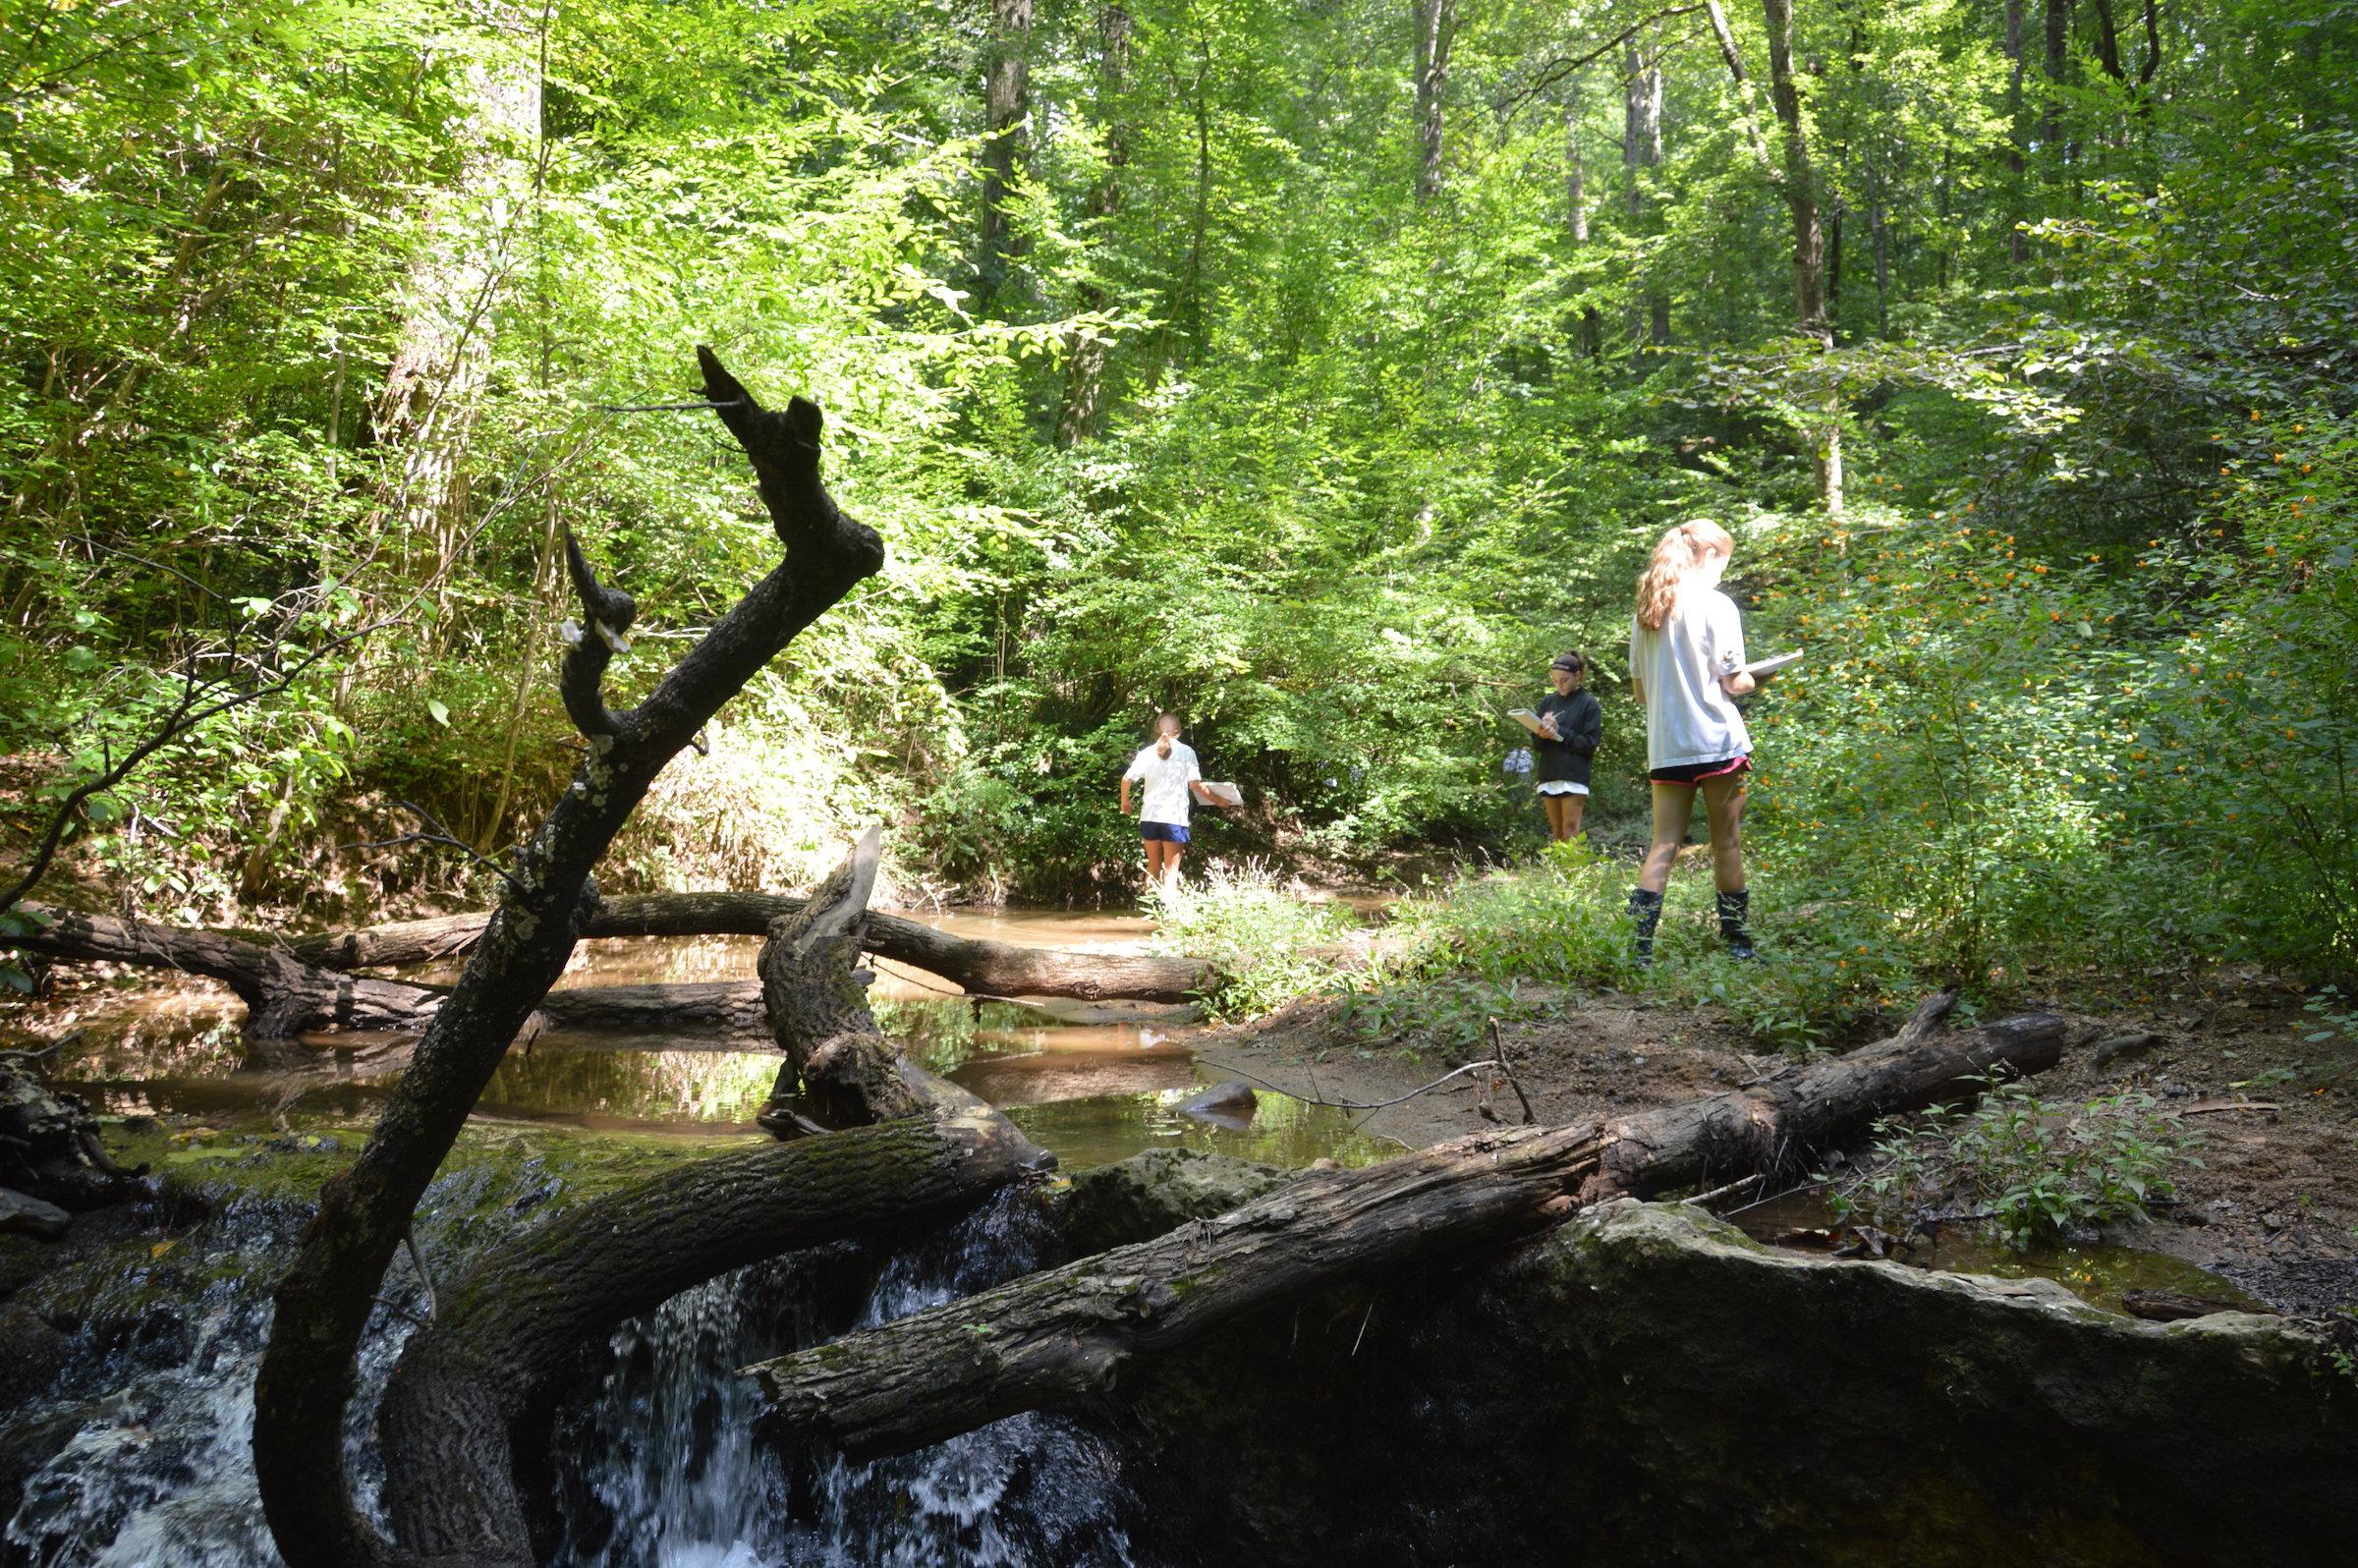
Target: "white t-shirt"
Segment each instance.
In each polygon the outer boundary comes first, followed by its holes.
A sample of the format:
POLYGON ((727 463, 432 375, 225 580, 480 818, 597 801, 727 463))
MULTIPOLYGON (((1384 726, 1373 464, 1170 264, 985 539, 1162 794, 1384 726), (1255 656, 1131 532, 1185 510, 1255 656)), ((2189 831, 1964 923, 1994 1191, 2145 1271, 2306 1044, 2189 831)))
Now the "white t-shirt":
POLYGON ((1156 747, 1151 744, 1138 753, 1123 777, 1144 786, 1140 817, 1141 821, 1184 825, 1189 821, 1190 798, 1189 783, 1202 779, 1196 754, 1185 744, 1174 740, 1168 758, 1157 756, 1156 747))
POLYGON ((1730 597, 1715 588, 1693 583, 1681 588, 1661 632, 1651 631, 1633 616, 1629 672, 1645 689, 1649 769, 1726 760, 1750 752, 1751 740, 1744 719, 1718 682, 1721 675, 1734 673, 1746 663, 1739 610, 1730 597))

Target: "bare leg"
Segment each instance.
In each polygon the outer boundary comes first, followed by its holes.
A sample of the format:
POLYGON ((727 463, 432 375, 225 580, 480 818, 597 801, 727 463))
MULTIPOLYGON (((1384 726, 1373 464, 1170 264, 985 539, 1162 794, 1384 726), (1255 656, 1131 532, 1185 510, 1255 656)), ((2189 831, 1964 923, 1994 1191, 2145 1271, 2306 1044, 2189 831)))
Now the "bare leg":
POLYGON ((1540 797, 1547 823, 1551 842, 1563 842, 1570 836, 1565 820, 1567 803, 1576 798, 1557 795, 1544 795, 1540 797))
POLYGON ((1564 828, 1561 836, 1566 842, 1581 837, 1587 797, 1578 795, 1562 797, 1564 808, 1564 828))
POLYGON ((1174 888, 1179 884, 1181 860, 1184 853, 1184 846, 1174 843, 1167 843, 1163 846, 1165 851, 1164 874, 1168 886, 1174 888))
POLYGON ((1746 775, 1740 774, 1705 781, 1703 788, 1712 858, 1714 886, 1721 892, 1740 892, 1747 884, 1741 851, 1741 823, 1747 800, 1746 775))
POLYGON ((1658 893, 1665 889, 1673 863, 1684 841, 1696 792, 1694 785, 1655 782, 1651 785, 1653 809, 1653 841, 1644 861, 1638 885, 1645 891, 1658 893))
POLYGON ((1167 846, 1162 840, 1146 839, 1144 845, 1148 883, 1150 888, 1159 885, 1162 879, 1163 853, 1167 846))

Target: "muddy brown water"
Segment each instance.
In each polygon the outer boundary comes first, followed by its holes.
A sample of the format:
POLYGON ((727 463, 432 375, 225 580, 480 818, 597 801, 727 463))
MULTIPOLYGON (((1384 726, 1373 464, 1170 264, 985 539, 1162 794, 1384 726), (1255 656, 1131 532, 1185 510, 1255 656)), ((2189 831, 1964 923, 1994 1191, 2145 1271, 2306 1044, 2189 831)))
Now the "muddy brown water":
MULTIPOLYGON (((2011 1279, 2040 1278, 2056 1282, 2094 1306, 2124 1314, 2123 1295, 2133 1291, 2166 1291, 2265 1312, 2258 1300, 2229 1279, 2161 1252, 2109 1242, 2015 1252, 1982 1227, 1951 1225, 1891 1253, 1889 1260, 1911 1267, 2011 1279)), ((1824 1254, 1832 1248, 1835 1217, 1820 1187, 1810 1187, 1778 1196, 1729 1214, 1753 1238, 1789 1250, 1824 1254)))
MULTIPOLYGON (((1250 1125, 1219 1127, 1181 1114, 1175 1106, 1211 1081, 1188 1042, 1201 1028, 1199 1009, 1144 1004, 972 1000, 930 976, 881 961, 871 994, 880 1026, 921 1062, 995 1103, 1073 1170, 1157 1148, 1190 1147, 1295 1167, 1322 1157, 1359 1165, 1402 1151, 1399 1143, 1358 1130, 1350 1113, 1264 1092, 1250 1125)), ((478 1103, 476 1119, 570 1126, 587 1131, 715 1139, 749 1134, 777 1075, 780 1056, 693 1031, 632 1035, 545 1033, 507 1055, 478 1103)), ((394 1078, 354 1066, 280 1075, 244 1070, 235 999, 193 989, 96 1014, 58 1064, 59 1079, 106 1114, 190 1116, 224 1127, 289 1114, 345 1121, 373 1116, 394 1078)), ((583 943, 559 986, 751 980, 758 937, 601 939, 583 943)), ((1063 911, 956 911, 916 918, 957 934, 1085 953, 1144 952, 1153 924, 1140 916, 1063 911)), ((407 970, 404 977, 445 984, 458 976, 457 962, 407 970)))

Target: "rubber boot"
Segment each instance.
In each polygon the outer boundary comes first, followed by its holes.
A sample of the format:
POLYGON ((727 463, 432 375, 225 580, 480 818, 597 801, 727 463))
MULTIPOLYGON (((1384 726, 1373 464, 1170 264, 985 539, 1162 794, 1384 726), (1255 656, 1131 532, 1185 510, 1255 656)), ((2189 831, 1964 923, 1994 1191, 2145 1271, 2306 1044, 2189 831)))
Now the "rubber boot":
POLYGON ((1748 928, 1749 893, 1749 889, 1732 892, 1721 891, 1716 894, 1716 909, 1721 936, 1726 943, 1730 956, 1741 961, 1753 960, 1757 956, 1748 928))
POLYGON ((1634 888, 1630 891, 1628 909, 1636 924, 1634 955, 1637 963, 1642 966, 1651 965, 1654 937, 1663 908, 1664 894, 1634 888))

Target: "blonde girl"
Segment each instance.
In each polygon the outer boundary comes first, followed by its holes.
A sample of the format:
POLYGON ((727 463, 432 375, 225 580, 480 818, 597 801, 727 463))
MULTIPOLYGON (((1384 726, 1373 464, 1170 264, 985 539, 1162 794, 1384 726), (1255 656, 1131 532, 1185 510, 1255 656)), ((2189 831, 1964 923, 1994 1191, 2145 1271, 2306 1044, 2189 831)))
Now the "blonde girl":
POLYGON ((1630 648, 1631 690, 1645 706, 1653 815, 1652 842, 1629 905, 1637 926, 1636 956, 1649 963, 1670 870, 1685 839, 1696 794, 1705 802, 1720 932, 1734 958, 1749 959, 1755 955, 1748 927, 1749 898, 1739 840, 1752 740, 1733 700, 1756 690, 1756 678, 1747 670, 1740 614, 1732 599, 1717 588, 1732 555, 1733 537, 1713 521, 1696 521, 1674 527, 1660 537, 1637 586, 1630 648))

